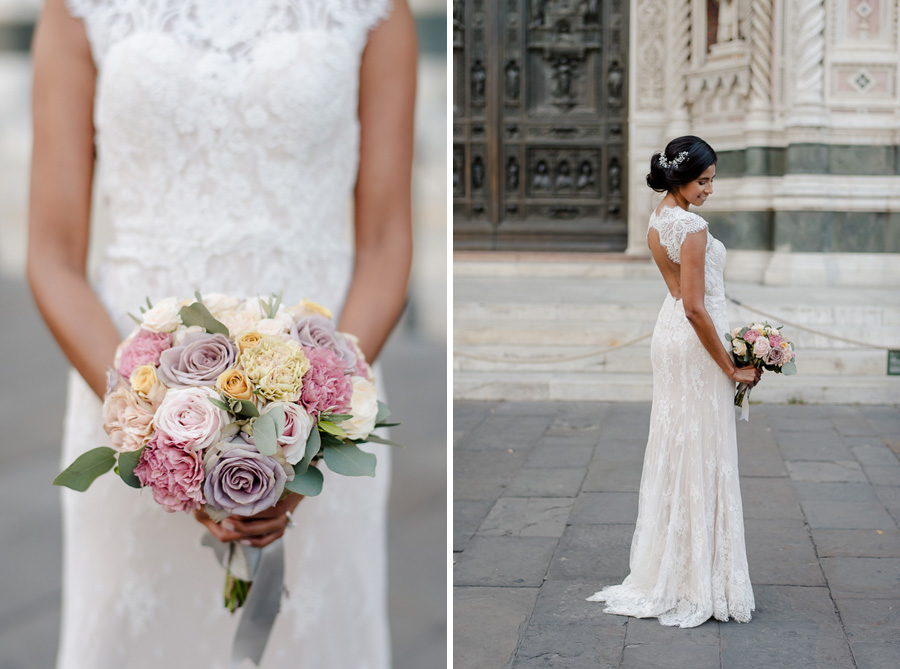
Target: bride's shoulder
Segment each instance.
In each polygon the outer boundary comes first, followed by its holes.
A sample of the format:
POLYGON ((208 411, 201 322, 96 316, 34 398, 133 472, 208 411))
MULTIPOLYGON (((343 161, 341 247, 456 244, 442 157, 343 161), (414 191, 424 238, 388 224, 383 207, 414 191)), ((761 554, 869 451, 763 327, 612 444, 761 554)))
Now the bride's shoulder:
POLYGON ((651 217, 651 226, 656 227, 664 226, 678 229, 679 231, 694 232, 702 230, 709 226, 703 217, 691 211, 685 210, 680 207, 670 207, 664 206, 654 211, 651 217))

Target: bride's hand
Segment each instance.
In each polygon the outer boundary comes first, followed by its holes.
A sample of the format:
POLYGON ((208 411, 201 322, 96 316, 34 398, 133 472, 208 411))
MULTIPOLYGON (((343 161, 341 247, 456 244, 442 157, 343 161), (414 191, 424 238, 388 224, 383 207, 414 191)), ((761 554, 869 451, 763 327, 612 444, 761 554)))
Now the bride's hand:
POLYGON ((295 493, 288 493, 278 504, 264 511, 249 517, 233 515, 218 523, 214 522, 210 517, 201 510, 194 510, 194 517, 202 524, 218 539, 223 542, 236 541, 260 548, 268 545, 282 536, 290 521, 286 514, 293 511, 304 497, 295 493))
POLYGON ((731 379, 737 383, 747 383, 752 388, 759 382, 763 370, 750 366, 745 367, 736 367, 731 375, 731 379))

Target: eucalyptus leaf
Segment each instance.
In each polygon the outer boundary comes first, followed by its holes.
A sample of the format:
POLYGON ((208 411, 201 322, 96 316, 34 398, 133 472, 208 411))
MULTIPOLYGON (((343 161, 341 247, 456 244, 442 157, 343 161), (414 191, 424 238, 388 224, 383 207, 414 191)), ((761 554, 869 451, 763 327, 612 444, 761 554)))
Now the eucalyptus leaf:
POLYGON ((319 451, 321 447, 321 443, 320 434, 318 430, 314 428, 310 433, 307 440, 303 458, 295 467, 295 473, 301 474, 306 472, 312 459, 319 451))
POLYGON ((194 294, 195 298, 197 302, 202 302, 202 297, 200 292, 196 290, 195 289, 194 294))
POLYGON ((124 451, 119 454, 117 472, 124 482, 128 485, 134 488, 142 488, 141 483, 133 471, 138 464, 141 454, 145 447, 135 451, 124 451))
POLYGON ((220 399, 212 397, 208 397, 209 401, 219 408, 227 412, 231 411, 230 406, 220 399))
POLYGON ((109 447, 98 447, 82 454, 70 465, 54 479, 53 485, 62 486, 81 492, 87 490, 96 478, 110 470, 116 464, 115 450, 109 447))
POLYGON ((264 455, 271 456, 276 454, 277 450, 277 441, 275 421, 270 416, 263 414, 255 419, 253 426, 253 438, 258 451, 264 455))
POLYGON ((153 306, 148 296, 145 298, 148 308, 148 309, 152 309, 153 307, 153 306))
POLYGON ((328 414, 324 419, 328 421, 336 424, 346 420, 352 418, 352 414, 328 414))
POLYGON ((399 422, 385 422, 383 423, 376 423, 374 427, 374 428, 391 427, 395 427, 401 425, 401 423, 399 422))
POLYGON ((207 333, 214 334, 218 333, 227 336, 230 336, 226 326, 214 318, 204 304, 196 302, 189 306, 181 308, 180 313, 181 318, 185 326, 199 326, 205 329, 207 333))
POLYGON ((136 324, 141 325, 142 325, 143 321, 141 319, 130 313, 126 313, 136 324))
POLYGON ((258 417, 260 413, 257 407, 250 400, 235 400, 235 414, 243 417, 254 418, 258 417))
POLYGON ((285 413, 283 407, 277 406, 268 410, 265 414, 272 418, 275 424, 276 436, 280 437, 284 431, 285 423, 285 413))
POLYGON ((327 420, 319 420, 318 424, 318 428, 324 432, 332 434, 339 437, 346 437, 346 432, 338 426, 331 422, 327 420))
POLYGON ((383 438, 373 434, 371 434, 362 441, 366 441, 394 446, 402 448, 406 448, 402 444, 383 438))
POLYGON ((344 443, 339 446, 326 446, 323 453, 325 462, 330 469, 337 474, 348 476, 364 476, 375 477, 376 456, 361 450, 353 443, 344 443))
POLYGON ((331 434, 325 433, 319 433, 320 438, 322 446, 338 446, 345 443, 343 440, 331 434))
POLYGON ((797 373, 796 362, 791 361, 784 364, 781 369, 782 373, 787 376, 795 375, 797 373))
POLYGON ((299 494, 310 497, 319 495, 322 490, 324 479, 323 474, 319 471, 317 467, 308 467, 304 473, 295 475, 293 479, 285 484, 286 489, 299 494))
POLYGON ((387 419, 391 414, 391 413, 386 404, 379 400, 377 400, 377 405, 378 409, 376 417, 376 423, 381 423, 387 419))

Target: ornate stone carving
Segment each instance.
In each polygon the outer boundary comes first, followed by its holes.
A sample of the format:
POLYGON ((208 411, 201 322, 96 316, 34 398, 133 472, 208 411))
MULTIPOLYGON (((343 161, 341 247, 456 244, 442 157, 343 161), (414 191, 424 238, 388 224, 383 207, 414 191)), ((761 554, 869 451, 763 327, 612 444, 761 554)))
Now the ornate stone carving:
POLYGON ((718 5, 718 11, 717 32, 716 41, 720 44, 741 39, 740 28, 740 4, 739 0, 719 0, 718 5))
POLYGON ((515 156, 510 156, 507 162, 506 169, 506 187, 507 193, 514 193, 517 191, 519 183, 519 172, 520 170, 518 161, 515 156))
POLYGON ((750 79, 750 98, 751 108, 769 107, 771 101, 771 64, 773 56, 772 41, 772 0, 752 0, 750 8, 750 40, 751 44, 750 79))
POLYGON ((561 160, 557 166, 556 189, 559 190, 564 190, 571 189, 574 185, 569 164, 567 160, 561 160))
POLYGON ((690 64, 691 40, 691 0, 671 0, 669 23, 671 28, 669 32, 669 46, 665 61, 670 69, 669 77, 671 89, 671 104, 670 109, 677 112, 685 110, 687 99, 687 74, 690 64))
POLYGON ((665 49, 666 41, 665 27, 667 18, 666 3, 662 0, 639 0, 635 13, 637 20, 637 31, 640 38, 637 45, 637 71, 641 74, 638 78, 637 107, 642 110, 653 111, 660 111, 664 109, 664 83, 665 69, 662 65, 666 59, 665 49))
POLYGON ((825 39, 824 41, 825 13, 823 0, 797 0, 796 58, 795 82, 796 102, 802 104, 816 104, 821 103, 823 95, 825 39))
POLYGON ((472 65, 470 77, 471 77, 471 94, 473 103, 483 103, 485 98, 486 72, 481 60, 475 60, 472 65))
POLYGON ((505 69, 505 90, 507 99, 511 101, 515 101, 519 99, 520 83, 520 70, 517 62, 514 58, 507 62, 505 69))
POLYGON ((580 164, 576 185, 579 191, 589 188, 595 185, 594 171, 590 161, 586 160, 580 164))
POLYGON ((471 182, 473 191, 478 191, 483 188, 485 181, 485 166, 481 156, 475 156, 472 162, 471 169, 471 182))
POLYGON ((549 169, 545 160, 539 160, 535 167, 535 173, 532 182, 532 188, 536 191, 550 189, 551 185, 549 169))
POLYGON ((622 168, 617 158, 613 157, 610 162, 608 168, 608 178, 610 195, 616 196, 621 195, 621 184, 622 168))

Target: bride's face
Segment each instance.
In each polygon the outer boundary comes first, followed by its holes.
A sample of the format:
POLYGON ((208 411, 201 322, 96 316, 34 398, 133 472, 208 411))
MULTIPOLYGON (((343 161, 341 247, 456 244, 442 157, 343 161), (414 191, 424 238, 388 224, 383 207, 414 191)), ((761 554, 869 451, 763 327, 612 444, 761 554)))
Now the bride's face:
POLYGON ((678 191, 681 196, 691 204, 697 206, 702 206, 713 191, 713 181, 715 177, 716 169, 715 164, 712 164, 695 180, 678 187, 678 191))

